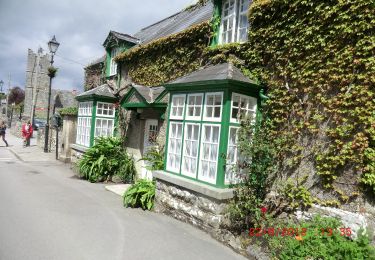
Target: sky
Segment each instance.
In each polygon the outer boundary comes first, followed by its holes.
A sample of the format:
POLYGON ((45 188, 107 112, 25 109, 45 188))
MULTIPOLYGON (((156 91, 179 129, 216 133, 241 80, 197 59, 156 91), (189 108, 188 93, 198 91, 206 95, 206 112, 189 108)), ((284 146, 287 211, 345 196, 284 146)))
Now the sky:
POLYGON ((132 35, 141 29, 173 14, 196 2, 195 0, 145 0, 141 1, 121 0, 0 0, 0 80, 4 81, 3 91, 7 90, 10 76, 10 87, 18 86, 24 89, 26 76, 26 68, 28 48, 36 52, 40 46, 45 52, 49 52, 47 42, 55 35, 60 45, 54 58, 54 66, 58 68, 58 73, 53 82, 53 89, 77 90, 81 92, 83 88, 84 72, 83 68, 89 63, 100 57, 105 53, 102 45, 110 30, 132 35))

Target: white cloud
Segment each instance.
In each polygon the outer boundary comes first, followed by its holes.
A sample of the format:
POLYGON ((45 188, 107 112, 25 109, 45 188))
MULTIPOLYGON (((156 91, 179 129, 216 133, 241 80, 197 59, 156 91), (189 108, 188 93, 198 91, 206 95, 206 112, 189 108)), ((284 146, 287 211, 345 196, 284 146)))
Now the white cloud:
POLYGON ((28 48, 36 51, 40 47, 47 51, 47 43, 54 34, 60 43, 54 65, 60 69, 53 83, 54 88, 82 90, 83 80, 83 65, 87 64, 104 54, 103 42, 111 29, 124 33, 133 34, 142 28, 154 23, 183 9, 194 2, 194 0, 146 0, 142 1, 120 0, 109 0, 105 1, 95 0, 73 0, 59 1, 37 0, 0 0, 0 58, 0 79, 8 83, 8 74, 11 73, 12 81, 11 85, 24 87, 27 53, 28 48))

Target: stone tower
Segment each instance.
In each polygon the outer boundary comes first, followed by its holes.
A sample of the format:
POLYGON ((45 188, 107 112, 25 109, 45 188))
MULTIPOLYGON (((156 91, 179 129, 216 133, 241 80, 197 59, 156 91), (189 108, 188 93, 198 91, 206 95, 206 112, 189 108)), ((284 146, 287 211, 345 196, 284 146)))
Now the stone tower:
POLYGON ((31 49, 28 49, 28 56, 27 61, 25 91, 24 114, 25 117, 32 117, 33 109, 33 105, 35 105, 35 117, 40 118, 46 118, 48 99, 49 78, 48 73, 48 68, 50 65, 50 57, 48 54, 44 54, 42 48, 39 48, 38 52, 34 53, 31 49), (35 98, 35 104, 33 101, 35 98))

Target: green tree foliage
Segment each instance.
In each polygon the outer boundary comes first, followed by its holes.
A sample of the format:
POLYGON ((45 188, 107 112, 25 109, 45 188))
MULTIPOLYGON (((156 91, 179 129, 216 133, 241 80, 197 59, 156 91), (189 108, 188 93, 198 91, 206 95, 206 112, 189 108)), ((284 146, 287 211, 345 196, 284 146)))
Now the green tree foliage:
POLYGON ((17 105, 24 101, 25 97, 25 93, 24 90, 19 87, 13 87, 12 89, 11 87, 8 97, 8 103, 11 104, 15 103, 17 105))

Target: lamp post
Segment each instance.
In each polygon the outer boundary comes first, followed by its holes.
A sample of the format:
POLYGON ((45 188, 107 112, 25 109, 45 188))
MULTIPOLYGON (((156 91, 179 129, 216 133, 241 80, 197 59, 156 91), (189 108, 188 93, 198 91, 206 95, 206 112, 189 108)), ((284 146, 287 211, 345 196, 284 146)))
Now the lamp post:
MULTIPOLYGON (((50 79, 49 84, 48 100, 47 115, 47 119, 45 127, 45 135, 44 152, 47 153, 49 149, 48 150, 49 131, 49 121, 50 107, 51 91, 52 79, 54 76, 50 71, 49 74, 50 79)), ((53 38, 48 42, 48 46, 51 54, 51 58, 50 67, 52 68, 53 63, 54 61, 53 59, 56 52, 60 44, 60 43, 57 42, 55 36, 53 36, 53 38)))

